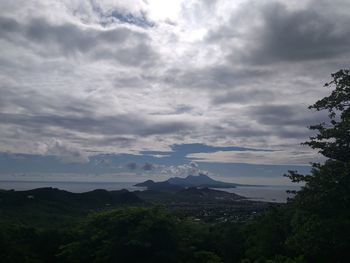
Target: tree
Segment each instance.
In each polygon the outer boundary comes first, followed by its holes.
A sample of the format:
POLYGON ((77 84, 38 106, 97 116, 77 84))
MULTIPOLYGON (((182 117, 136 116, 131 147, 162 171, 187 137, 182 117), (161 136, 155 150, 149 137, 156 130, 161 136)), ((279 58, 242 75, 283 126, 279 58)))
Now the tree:
POLYGON ((341 70, 331 75, 334 79, 330 82, 325 84, 326 87, 335 87, 330 96, 324 98, 309 107, 310 109, 314 109, 318 111, 323 110, 327 110, 329 113, 329 123, 323 123, 309 127, 310 129, 318 131, 318 134, 305 143, 315 149, 319 149, 320 153, 329 158, 335 160, 346 162, 350 162, 350 74, 350 70, 341 70))
POLYGON ((304 255, 311 262, 348 262, 350 255, 350 75, 350 71, 345 69, 332 74, 333 80, 324 86, 334 88, 330 95, 318 101, 308 108, 318 111, 327 110, 329 120, 309 127, 318 133, 304 144, 316 149, 323 155, 328 158, 323 164, 314 163, 310 175, 302 175, 290 170, 287 176, 294 182, 305 182, 305 186, 297 194, 292 202, 293 214, 291 221, 292 232, 285 242, 288 247, 304 255))
POLYGON ((264 214, 248 226, 246 242, 247 246, 245 252, 248 262, 260 263, 261 262, 349 262, 350 254, 350 79, 349 70, 341 70, 331 75, 333 79, 324 86, 333 89, 330 95, 318 101, 308 108, 318 111, 327 111, 329 119, 319 124, 311 126, 310 129, 316 132, 305 144, 318 151, 328 159, 323 163, 313 163, 311 173, 307 175, 300 174, 296 171, 289 171, 288 177, 294 182, 302 182, 306 184, 285 207, 264 214))
POLYGON ((102 212, 91 215, 86 221, 79 225, 76 231, 76 237, 74 241, 63 246, 58 257, 63 262, 170 262, 177 262, 177 239, 176 222, 174 217, 163 209, 157 207, 151 209, 135 207, 129 207, 102 212))

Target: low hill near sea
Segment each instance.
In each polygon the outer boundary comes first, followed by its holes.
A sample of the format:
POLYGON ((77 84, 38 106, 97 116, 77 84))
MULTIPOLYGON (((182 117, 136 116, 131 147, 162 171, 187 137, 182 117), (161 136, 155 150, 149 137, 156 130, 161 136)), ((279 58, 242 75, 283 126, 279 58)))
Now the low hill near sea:
MULTIPOLYGON (((160 205, 167 208, 176 214, 180 218, 196 218, 204 222, 216 223, 225 222, 244 222, 248 220, 256 213, 264 210, 272 205, 264 202, 251 201, 241 196, 235 194, 204 187, 184 187, 183 184, 175 185, 168 182, 163 182, 154 184, 162 190, 147 189, 149 190, 131 192, 127 190, 122 190, 110 191, 99 189, 83 193, 74 193, 50 187, 30 190, 26 191, 0 190, 0 225, 19 224, 28 225, 40 228, 58 228, 73 225, 80 220, 89 214, 128 206, 137 207, 149 207, 155 205, 160 205)), ((207 179, 206 183, 211 182, 207 179)), ((152 185, 155 183, 147 182, 152 185)), ((204 184, 195 184, 202 186, 204 184)))
POLYGON ((231 183, 224 182, 215 180, 204 174, 201 174, 196 176, 192 175, 187 176, 186 178, 174 177, 162 182, 155 182, 151 180, 146 181, 141 183, 135 184, 135 186, 143 187, 147 187, 147 189, 152 190, 161 190, 165 191, 170 190, 179 190, 185 188, 193 187, 206 188, 234 188, 240 185, 239 184, 231 183))
POLYGON ((135 194, 126 190, 109 191, 101 189, 97 189, 92 191, 81 193, 74 193, 50 187, 43 188, 39 188, 31 190, 23 191, 4 190, 0 191, 0 200, 2 208, 15 205, 22 206, 47 202, 47 203, 60 201, 69 207, 79 206, 85 208, 91 208, 107 204, 111 205, 122 204, 130 204, 142 202, 135 194))
POLYGON ((139 191, 134 192, 138 197, 147 202, 164 204, 166 206, 169 204, 177 204, 198 205, 199 203, 204 204, 212 204, 225 203, 229 202, 238 201, 242 202, 248 199, 244 197, 236 194, 223 191, 206 188, 188 187, 190 188, 182 188, 178 190, 168 191, 149 190, 139 191))
POLYGON ((72 221, 93 211, 99 211, 108 208, 114 208, 127 205, 138 205, 145 202, 132 192, 126 190, 110 191, 99 189, 83 193, 74 193, 54 188, 48 187, 24 191, 0 190, 0 213, 1 217, 0 222, 13 222, 14 220, 20 223, 30 224, 38 226, 57 226, 72 221))

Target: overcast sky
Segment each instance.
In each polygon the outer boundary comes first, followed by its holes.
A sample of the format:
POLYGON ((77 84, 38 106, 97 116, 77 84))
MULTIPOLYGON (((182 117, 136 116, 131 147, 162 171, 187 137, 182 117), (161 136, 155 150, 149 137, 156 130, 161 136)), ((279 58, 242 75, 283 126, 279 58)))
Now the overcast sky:
POLYGON ((272 176, 276 178, 289 168, 298 166, 302 171, 312 161, 320 160, 320 156, 299 144, 311 136, 307 126, 325 120, 326 114, 309 111, 306 107, 330 92, 322 85, 330 79, 330 74, 340 69, 349 67, 350 49, 350 1, 342 0, 281 1, 245 0, 130 0, 126 1, 94 0, 0 0, 0 153, 0 173, 13 176, 14 173, 87 173, 95 168, 95 173, 146 175, 164 174, 168 176, 204 172, 217 176, 256 177, 272 176), (38 163, 46 163, 45 168, 38 168, 38 163))

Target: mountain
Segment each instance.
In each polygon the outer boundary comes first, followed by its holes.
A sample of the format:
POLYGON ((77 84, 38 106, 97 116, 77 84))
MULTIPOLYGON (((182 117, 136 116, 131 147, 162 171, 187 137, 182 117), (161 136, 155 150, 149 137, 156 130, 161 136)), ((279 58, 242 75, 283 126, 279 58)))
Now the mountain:
POLYGON ((147 187, 148 190, 165 191, 175 191, 183 189, 183 187, 179 185, 174 184, 170 184, 168 181, 160 182, 155 182, 151 180, 148 180, 142 183, 135 184, 135 186, 147 187))
POLYGON ((229 183, 225 182, 217 181, 204 174, 197 175, 199 176, 190 175, 185 178, 173 177, 175 178, 170 178, 167 182, 174 185, 178 185, 186 187, 202 187, 223 188, 230 188, 238 186, 236 185, 238 184, 229 183))
POLYGON ((148 180, 142 183, 139 183, 134 186, 146 187, 150 190, 170 190, 168 189, 174 190, 183 188, 194 187, 198 187, 203 188, 207 187, 214 188, 233 188, 239 185, 237 184, 217 181, 204 174, 201 174, 197 176, 191 175, 187 176, 186 178, 174 177, 162 182, 155 182, 151 180, 148 180))

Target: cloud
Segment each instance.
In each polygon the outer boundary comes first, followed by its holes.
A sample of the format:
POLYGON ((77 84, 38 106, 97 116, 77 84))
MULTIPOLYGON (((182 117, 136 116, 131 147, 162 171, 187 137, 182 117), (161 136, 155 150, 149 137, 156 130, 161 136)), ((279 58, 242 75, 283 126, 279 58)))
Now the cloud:
MULTIPOLYGON (((208 39, 213 42, 219 41, 224 45, 233 50, 228 57, 232 63, 248 63, 252 65, 271 64, 269 63, 306 61, 335 58, 345 53, 349 54, 349 45, 350 41, 348 24, 350 20, 349 16, 325 1, 308 1, 306 5, 300 4, 290 4, 285 1, 246 1, 231 17, 228 24, 223 25, 209 34, 208 39)), ((345 1, 338 1, 339 6, 346 5, 345 1)))
POLYGON ((97 59, 114 60, 125 65, 130 66, 150 65, 157 62, 157 54, 149 45, 150 40, 148 36, 141 32, 134 31, 125 27, 118 27, 110 29, 102 29, 86 27, 79 27, 72 23, 54 24, 43 18, 33 18, 25 23, 21 23, 12 18, 4 17, 0 17, 0 34, 9 41, 19 45, 30 47, 36 52, 45 56, 71 56, 78 57, 83 55, 88 56, 92 59, 97 59))
POLYGON ((79 117, 73 116, 45 115, 37 115, 33 116, 24 114, 10 114, 2 113, 0 116, 3 121, 3 124, 11 124, 22 125, 26 128, 35 128, 39 126, 44 127, 57 127, 80 132, 88 131, 89 133, 104 134, 108 135, 117 134, 133 134, 147 136, 154 134, 167 134, 176 132, 185 131, 191 127, 189 123, 178 121, 155 121, 150 119, 146 120, 139 117, 130 115, 110 116, 100 116, 102 117, 86 116, 79 117))
POLYGON ((240 89, 230 90, 229 92, 225 92, 221 94, 219 94, 212 98, 212 101, 213 105, 227 104, 229 103, 242 104, 246 104, 250 102, 269 100, 274 99, 275 95, 273 91, 267 90, 257 90, 253 88, 245 87, 244 89, 240 89))
POLYGON ((60 160, 65 163, 72 164, 80 164, 87 163, 89 162, 89 158, 86 153, 76 147, 72 145, 70 145, 58 139, 52 139, 51 141, 44 143, 43 143, 39 145, 40 149, 40 153, 41 152, 46 155, 54 155, 60 160))
POLYGON ((98 24, 104 27, 109 27, 113 26, 117 24, 126 24, 143 28, 146 28, 155 26, 155 22, 149 18, 149 14, 147 12, 147 3, 143 1, 134 1, 124 2, 106 1, 102 2, 91 0, 85 1, 66 2, 66 8, 71 11, 74 16, 78 17, 81 22, 88 24, 98 24))
POLYGON ((232 89, 237 88, 247 83, 251 82, 252 76, 257 79, 260 77, 265 76, 271 74, 267 70, 256 68, 232 67, 231 65, 227 65, 219 65, 203 67, 199 67, 194 69, 190 69, 185 71, 169 71, 166 76, 164 80, 167 82, 171 81, 179 88, 183 88, 208 89, 212 90, 219 89, 232 89))
POLYGON ((149 163, 145 163, 142 167, 142 169, 146 171, 150 171, 154 169, 155 168, 153 164, 149 163))
POLYGON ((349 52, 350 36, 350 29, 345 25, 350 22, 350 18, 343 16, 335 19, 331 16, 318 12, 318 10, 313 10, 312 5, 318 5, 317 1, 313 1, 306 9, 289 11, 286 7, 279 3, 268 5, 263 8, 263 17, 265 24, 265 31, 260 38, 262 44, 252 56, 257 62, 265 62, 277 60, 290 61, 314 60, 335 57, 345 53, 349 52))
POLYGON ((321 122, 327 118, 326 113, 317 113, 309 111, 306 115, 303 109, 300 105, 289 105, 291 104, 284 105, 280 105, 268 105, 254 106, 247 108, 250 115, 255 117, 257 121, 263 124, 281 126, 281 127, 293 125, 306 128, 309 124, 321 122))
POLYGON ((196 162, 217 163, 241 163, 252 164, 275 165, 297 165, 306 166, 313 162, 321 162, 325 160, 321 155, 315 156, 315 152, 307 149, 299 149, 296 151, 291 151, 285 150, 269 152, 254 152, 250 151, 244 152, 223 152, 221 151, 213 153, 197 153, 191 154, 187 157, 194 159, 196 162))
POLYGON ((209 174, 209 172, 204 170, 201 170, 196 162, 195 162, 192 161, 187 164, 180 165, 174 166, 174 165, 163 167, 165 168, 161 169, 160 173, 166 175, 170 177, 185 177, 189 175, 196 175, 205 174, 209 174))
POLYGON ((138 167, 137 163, 135 162, 130 162, 125 165, 128 169, 132 170, 136 170, 138 167))

